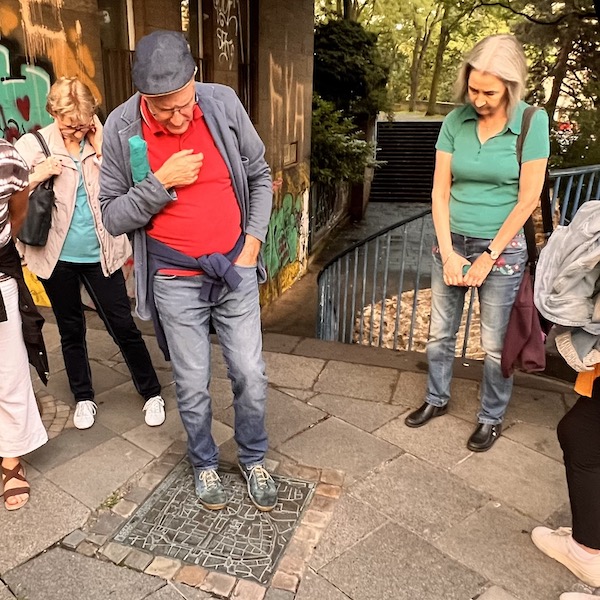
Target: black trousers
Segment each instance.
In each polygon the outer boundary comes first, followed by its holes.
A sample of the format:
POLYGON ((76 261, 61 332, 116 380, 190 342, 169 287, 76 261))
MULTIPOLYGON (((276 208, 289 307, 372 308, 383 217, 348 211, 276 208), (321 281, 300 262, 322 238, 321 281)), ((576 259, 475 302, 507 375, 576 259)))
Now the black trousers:
POLYGON ((558 437, 563 451, 573 522, 573 538, 581 544, 594 549, 600 549, 600 379, 596 379, 591 398, 581 396, 571 410, 563 417, 558 426, 558 437))
POLYGON ((148 351, 142 336, 133 319, 122 270, 118 270, 109 277, 104 276, 100 263, 75 263, 59 261, 49 279, 40 279, 51 302, 56 319, 61 339, 61 346, 70 387, 76 401, 94 400, 94 393, 86 341, 86 322, 80 295, 80 284, 83 284, 95 304, 97 311, 107 330, 121 351, 132 377, 136 390, 146 400, 160 393, 161 388, 148 351))

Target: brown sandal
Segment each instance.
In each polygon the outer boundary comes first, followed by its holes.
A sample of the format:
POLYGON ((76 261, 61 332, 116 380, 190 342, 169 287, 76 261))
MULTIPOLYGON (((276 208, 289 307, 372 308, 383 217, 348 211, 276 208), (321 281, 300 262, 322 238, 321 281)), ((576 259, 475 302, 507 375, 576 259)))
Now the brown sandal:
POLYGON ((29 500, 30 487, 25 477, 25 469, 19 461, 14 468, 9 469, 2 466, 2 479, 4 486, 4 490, 3 495, 5 508, 10 511, 22 508, 29 500), (6 489, 6 483, 12 479, 16 479, 25 482, 28 487, 17 487, 10 489, 6 489), (23 500, 14 504, 10 504, 6 502, 7 499, 15 496, 27 494, 27 497, 23 500))

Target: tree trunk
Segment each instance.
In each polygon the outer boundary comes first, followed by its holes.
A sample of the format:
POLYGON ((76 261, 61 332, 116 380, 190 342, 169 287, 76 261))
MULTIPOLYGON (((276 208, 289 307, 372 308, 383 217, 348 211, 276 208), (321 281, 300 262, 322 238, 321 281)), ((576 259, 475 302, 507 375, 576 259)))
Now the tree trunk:
POLYGON ((409 111, 414 113, 418 96, 418 89, 422 65, 431 39, 432 30, 435 23, 434 22, 431 27, 425 26, 425 32, 422 39, 417 41, 413 55, 413 62, 411 66, 410 94, 409 101, 409 111))
POLYGON ((442 22, 440 36, 437 49, 435 62, 426 114, 428 116, 437 115, 437 96, 441 71, 443 67, 443 60, 444 54, 450 40, 450 32, 444 18, 442 22))
POLYGON ((344 19, 351 20, 351 14, 352 10, 351 0, 343 0, 343 13, 344 19))
POLYGON ((420 37, 420 31, 417 29, 416 31, 418 35, 413 48, 410 75, 410 90, 408 108, 409 112, 415 112, 416 104, 418 89, 419 75, 419 61, 420 49, 422 41, 420 37))
POLYGON ((559 98, 562 84, 568 69, 568 64, 569 54, 572 49, 573 41, 573 33, 570 26, 566 31, 566 37, 562 42, 561 47, 553 71, 553 81, 552 90, 549 98, 546 107, 551 123, 554 121, 554 116, 559 98))

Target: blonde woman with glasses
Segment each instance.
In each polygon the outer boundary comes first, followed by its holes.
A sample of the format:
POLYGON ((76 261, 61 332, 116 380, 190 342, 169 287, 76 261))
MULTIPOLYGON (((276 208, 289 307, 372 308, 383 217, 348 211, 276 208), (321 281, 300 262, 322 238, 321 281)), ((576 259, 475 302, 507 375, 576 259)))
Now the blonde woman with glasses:
POLYGON ((30 168, 30 190, 53 176, 56 199, 48 241, 42 248, 19 244, 29 268, 41 281, 51 302, 61 337, 61 344, 67 376, 76 404, 74 423, 78 429, 87 429, 94 424, 97 409, 86 343, 86 326, 80 291, 81 284, 89 294, 107 330, 123 354, 137 391, 144 399, 145 422, 150 426, 160 426, 165 420, 164 402, 161 396, 161 387, 142 336, 134 322, 121 268, 132 252, 126 235, 114 237, 103 228, 98 199, 101 152, 102 126, 96 115, 97 102, 88 87, 76 78, 60 78, 50 88, 46 108, 55 121, 40 131, 52 155, 47 158, 34 135, 28 134, 17 140, 16 147, 30 168))

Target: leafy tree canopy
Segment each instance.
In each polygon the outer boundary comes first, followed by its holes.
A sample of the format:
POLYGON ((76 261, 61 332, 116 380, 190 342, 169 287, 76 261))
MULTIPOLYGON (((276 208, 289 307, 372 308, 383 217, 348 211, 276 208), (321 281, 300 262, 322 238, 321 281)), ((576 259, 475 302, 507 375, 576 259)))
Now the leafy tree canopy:
POLYGON ((357 124, 361 124, 379 111, 388 108, 386 88, 389 68, 383 61, 377 43, 377 34, 368 31, 359 23, 346 19, 332 18, 326 22, 318 24, 315 31, 314 90, 323 98, 333 103, 337 109, 343 110, 350 116, 354 117, 357 124))

